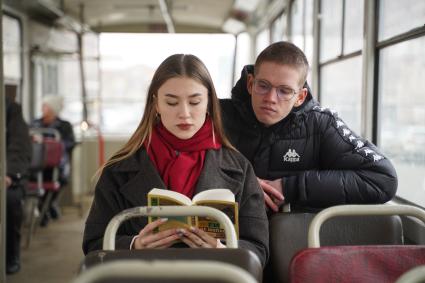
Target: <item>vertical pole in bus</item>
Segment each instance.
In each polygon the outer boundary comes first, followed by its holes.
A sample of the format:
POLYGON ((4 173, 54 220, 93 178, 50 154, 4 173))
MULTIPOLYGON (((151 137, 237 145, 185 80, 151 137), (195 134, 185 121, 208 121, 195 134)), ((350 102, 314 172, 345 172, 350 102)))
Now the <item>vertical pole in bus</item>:
POLYGON ((88 121, 87 96, 86 84, 85 79, 84 56, 83 40, 84 32, 84 4, 80 4, 80 18, 81 28, 79 32, 77 32, 78 47, 79 61, 80 76, 81 82, 81 90, 83 106, 83 121, 89 122, 88 121))
POLYGON ((5 137, 6 129, 5 101, 3 79, 3 55, 2 12, 2 0, 0 0, 0 282, 5 282, 5 270, 6 262, 5 258, 6 254, 6 189, 5 183, 6 168, 6 141, 5 137))
POLYGON ((81 132, 81 157, 82 167, 80 178, 81 178, 80 183, 80 216, 82 216, 83 210, 82 206, 83 204, 83 196, 86 191, 87 176, 86 173, 86 162, 87 162, 85 149, 87 145, 86 136, 86 132, 89 127, 88 115, 87 100, 87 92, 85 79, 84 56, 84 47, 83 43, 84 31, 84 4, 80 2, 79 9, 79 17, 81 28, 77 33, 78 47, 79 60, 79 64, 81 83, 81 89, 83 108, 83 120, 81 124, 82 131, 81 132))

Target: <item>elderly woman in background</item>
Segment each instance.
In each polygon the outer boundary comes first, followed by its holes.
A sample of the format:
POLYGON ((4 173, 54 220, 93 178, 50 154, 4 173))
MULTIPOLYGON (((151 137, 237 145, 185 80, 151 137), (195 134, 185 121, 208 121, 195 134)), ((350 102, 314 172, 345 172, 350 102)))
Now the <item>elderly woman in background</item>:
MULTIPOLYGON (((42 117, 33 121, 31 125, 34 128, 49 128, 56 129, 60 134, 62 143, 64 144, 64 150, 61 162, 59 178, 60 186, 60 191, 68 183, 70 172, 70 165, 72 149, 75 147, 75 140, 72 125, 67 121, 60 118, 59 115, 63 107, 63 97, 56 95, 48 95, 43 97, 42 106, 42 117)), ((60 216, 60 212, 57 200, 59 192, 56 192, 53 196, 51 201, 49 210, 41 221, 41 226, 46 226, 50 217, 55 219, 60 216)), ((52 178, 52 170, 48 169, 43 172, 43 176, 44 180, 48 180, 52 178)))

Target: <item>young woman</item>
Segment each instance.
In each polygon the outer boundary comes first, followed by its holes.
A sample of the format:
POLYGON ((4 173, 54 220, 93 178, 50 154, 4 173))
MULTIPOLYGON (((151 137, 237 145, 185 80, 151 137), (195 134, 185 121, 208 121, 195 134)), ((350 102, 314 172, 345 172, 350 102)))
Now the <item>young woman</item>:
MULTIPOLYGON (((197 193, 212 188, 228 188, 235 194, 235 199, 239 204, 239 247, 251 250, 257 254, 264 265, 268 255, 268 222, 265 212, 263 195, 251 165, 240 153, 235 150, 223 133, 218 100, 210 75, 204 64, 196 56, 177 54, 169 57, 160 65, 154 75, 149 89, 144 114, 138 127, 125 146, 114 155, 102 169, 101 175, 96 187, 94 200, 85 226, 83 245, 84 253, 101 249, 105 229, 111 218, 123 210, 128 208, 147 205, 147 193, 153 188, 170 189, 191 197, 197 193)), ((168 248, 177 241, 181 241, 191 248, 217 248, 224 247, 221 243, 199 229, 172 229, 153 234, 153 230, 167 220, 160 219, 147 225, 147 218, 139 218, 124 222, 118 231, 116 239, 116 249, 168 248)))

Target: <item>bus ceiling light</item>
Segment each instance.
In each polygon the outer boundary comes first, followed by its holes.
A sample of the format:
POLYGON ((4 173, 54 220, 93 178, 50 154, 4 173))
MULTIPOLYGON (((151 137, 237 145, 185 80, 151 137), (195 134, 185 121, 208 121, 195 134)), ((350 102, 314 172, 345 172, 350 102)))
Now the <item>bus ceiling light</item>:
POLYGON ((259 3, 259 0, 236 0, 234 5, 234 9, 236 10, 243 11, 249 13, 251 13, 255 11, 259 3))
POLYGON ((241 32, 246 30, 246 26, 245 23, 242 22, 233 18, 228 18, 225 22, 222 27, 223 31, 233 34, 238 34, 241 32))
POLYGON ((81 130, 84 132, 88 130, 89 126, 90 125, 86 122, 88 121, 82 121, 80 125, 81 130))

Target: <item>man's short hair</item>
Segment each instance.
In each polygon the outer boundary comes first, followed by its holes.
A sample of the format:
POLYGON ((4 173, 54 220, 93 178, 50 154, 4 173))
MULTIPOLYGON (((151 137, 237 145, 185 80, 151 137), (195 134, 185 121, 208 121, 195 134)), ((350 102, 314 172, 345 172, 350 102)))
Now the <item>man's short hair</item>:
POLYGON ((254 74, 256 75, 259 69, 260 65, 264 62, 271 62, 282 65, 288 65, 298 69, 301 75, 300 80, 300 86, 302 86, 306 80, 309 68, 309 65, 306 57, 302 50, 295 45, 289 42, 281 41, 270 45, 259 54, 256 60, 254 70, 254 74))

